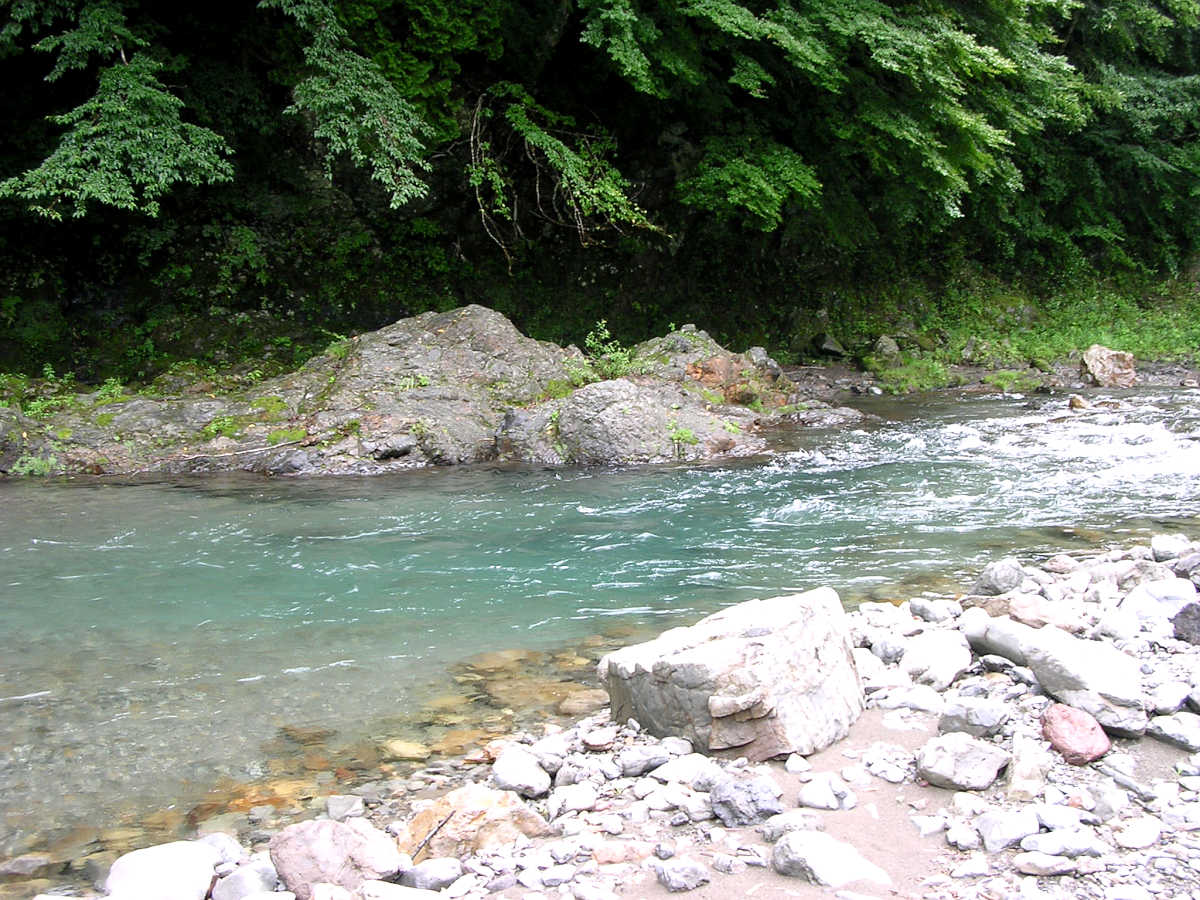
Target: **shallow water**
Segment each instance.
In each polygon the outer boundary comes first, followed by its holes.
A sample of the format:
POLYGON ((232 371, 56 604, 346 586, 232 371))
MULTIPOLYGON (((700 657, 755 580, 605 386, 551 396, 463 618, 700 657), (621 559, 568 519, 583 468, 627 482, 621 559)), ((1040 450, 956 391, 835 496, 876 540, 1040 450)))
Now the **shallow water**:
POLYGON ((1200 391, 1138 393, 1124 408, 1071 414, 1063 401, 988 400, 874 403, 886 421, 860 430, 779 435, 790 449, 769 460, 710 467, 597 472, 512 470, 432 471, 392 477, 298 481, 222 478, 126 483, 88 481, 0 483, 0 858, 38 847, 42 837, 76 824, 129 821, 182 800, 181 811, 224 778, 240 784, 269 776, 281 726, 334 730, 340 747, 391 736, 420 740, 498 712, 472 701, 465 714, 440 721, 428 711, 435 698, 463 691, 460 661, 482 651, 518 647, 580 653, 589 636, 618 627, 655 630, 745 599, 832 584, 847 601, 952 590, 999 553, 1034 555, 1165 527, 1197 533, 1200 495, 1200 391))

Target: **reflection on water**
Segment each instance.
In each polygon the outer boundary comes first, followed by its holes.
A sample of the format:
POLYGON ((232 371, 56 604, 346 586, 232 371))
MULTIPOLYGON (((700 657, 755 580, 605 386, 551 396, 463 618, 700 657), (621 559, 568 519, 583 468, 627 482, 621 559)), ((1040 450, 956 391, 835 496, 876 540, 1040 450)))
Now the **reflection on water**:
POLYGON ((39 836, 75 822, 137 817, 218 783, 244 785, 281 777, 311 785, 312 772, 379 765, 379 741, 402 739, 451 748, 513 725, 514 715, 560 695, 569 679, 587 679, 601 649, 740 600, 829 584, 850 600, 947 593, 997 552, 1043 553, 1167 525, 1193 529, 1200 490, 1198 394, 1168 395, 1144 393, 1126 407, 1073 414, 1058 400, 1033 409, 1016 399, 878 407, 886 423, 854 431, 788 435, 790 449, 767 462, 696 468, 601 472, 515 470, 435 471, 380 478, 283 481, 219 478, 133 483, 92 482, 0 483, 0 830, 0 857, 38 846, 39 836), (507 648, 527 650, 507 680, 461 666, 466 657, 507 648), (346 759, 327 759, 281 740, 280 729, 317 729, 346 759))

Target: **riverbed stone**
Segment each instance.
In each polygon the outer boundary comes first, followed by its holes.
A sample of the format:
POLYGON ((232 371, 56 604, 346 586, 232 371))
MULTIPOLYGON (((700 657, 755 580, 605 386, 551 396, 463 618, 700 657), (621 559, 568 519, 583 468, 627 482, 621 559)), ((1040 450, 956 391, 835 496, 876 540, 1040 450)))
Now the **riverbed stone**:
POLYGON ((296 894, 298 900, 310 900, 311 884, 326 882, 353 891, 365 880, 375 880, 392 876, 411 863, 398 849, 394 840, 362 819, 355 819, 347 823, 325 820, 306 821, 290 825, 272 837, 269 846, 271 860, 286 888, 296 894))
POLYGON ((1089 712, 1108 732, 1135 737, 1145 731, 1147 719, 1143 708, 1142 675, 1139 661, 1107 643, 1076 638, 1052 626, 1047 626, 1036 631, 1031 641, 1022 648, 1027 662, 1044 690, 1062 703, 1089 712))
POLYGON ((439 891, 453 884, 464 873, 463 864, 456 858, 438 857, 423 860, 402 873, 400 877, 400 884, 406 887, 429 891, 439 891))
POLYGON ((690 857, 671 857, 673 858, 654 862, 654 870, 659 881, 669 892, 681 892, 693 890, 710 881, 710 876, 707 868, 702 862, 690 857))
POLYGON ((961 732, 954 732, 931 739, 920 748, 916 755, 916 771, 918 776, 937 786, 957 790, 983 790, 996 780, 1001 769, 1008 764, 1010 756, 1003 748, 961 732))
POLYGON ((1175 639, 1194 645, 1200 645, 1200 603, 1188 603, 1171 619, 1172 632, 1175 639))
POLYGON ((841 777, 831 772, 814 773, 810 781, 799 788, 797 804, 804 808, 827 810, 852 809, 857 803, 857 797, 841 777))
POLYGON ((821 831, 790 831, 778 839, 772 853, 772 868, 781 875, 798 877, 815 884, 837 889, 857 881, 865 881, 884 887, 890 887, 893 881, 885 871, 862 856, 852 845, 835 839, 821 831))
POLYGON ((1043 713, 1041 719, 1043 736, 1065 761, 1073 765, 1082 766, 1104 755, 1111 747, 1111 742, 1096 719, 1088 713, 1063 704, 1051 704, 1043 713))
POLYGON ((1190 580, 1173 577, 1168 579, 1143 582, 1132 589, 1120 603, 1120 609, 1135 614, 1144 629, 1156 634, 1173 635, 1171 620, 1188 604, 1197 602, 1197 589, 1190 580))
POLYGON ((345 795, 330 795, 326 800, 326 810, 330 818, 339 821, 365 815, 365 807, 363 798, 359 796, 345 795))
POLYGON ((199 841, 176 841, 135 850, 120 856, 113 864, 105 881, 105 890, 126 900, 203 900, 208 894, 214 878, 214 867, 220 862, 220 852, 210 845, 199 841))
POLYGON ((255 854, 255 856, 216 882, 211 893, 212 900, 241 900, 256 893, 274 891, 279 883, 278 875, 268 854, 255 854))
POLYGON ((1018 559, 1007 557, 987 564, 972 588, 970 594, 990 596, 1003 594, 1020 587, 1026 577, 1023 569, 1018 559))
POLYGON ((1188 553, 1191 548, 1191 542, 1187 535, 1159 533, 1151 537, 1150 546, 1152 557, 1157 562, 1168 562, 1188 553))
POLYGON ((772 816, 758 827, 757 831, 767 843, 773 843, 788 832, 798 830, 824 830, 824 824, 819 815, 808 810, 800 809, 786 811, 772 816))
POLYGON ((1020 842, 1021 848, 1026 851, 1039 852, 1049 855, 1073 858, 1081 856, 1100 857, 1112 851, 1111 847, 1099 838, 1093 829, 1084 827, 1077 827, 1027 835, 1020 842))
POLYGON ((650 734, 683 736, 704 751, 734 748, 754 762, 785 753, 813 753, 846 735, 863 708, 863 693, 852 658, 848 624, 838 596, 832 589, 818 589, 807 593, 741 603, 709 616, 692 627, 672 629, 654 640, 619 650, 602 658, 598 669, 608 688, 615 722, 635 718, 650 734))
POLYGON ((784 810, 781 802, 782 790, 768 775, 749 778, 725 778, 713 786, 710 796, 712 814, 727 827, 756 824, 784 810))
POLYGON ((467 784, 448 793, 418 811, 397 837, 401 849, 408 853, 415 853, 419 844, 432 834, 426 846, 428 854, 445 857, 462 857, 526 837, 540 837, 549 832, 549 826, 545 819, 521 800, 515 792, 495 790, 481 784, 467 784))
POLYGON ((1023 874, 1046 877, 1059 876, 1075 872, 1079 865, 1072 859, 1066 857, 1049 855, 1041 852, 1025 852, 1016 854, 1013 858, 1012 862, 1015 869, 1023 874))
POLYGON ((1166 716, 1156 716, 1150 719, 1146 731, 1147 735, 1161 741, 1193 752, 1200 751, 1200 715, 1189 712, 1181 712, 1166 716))
POLYGON ((522 796, 531 798, 543 796, 549 792, 551 785, 551 777, 541 764, 538 757, 523 747, 516 745, 508 745, 498 756, 492 765, 492 777, 498 789, 513 791, 522 796))
POLYGON ((1034 810, 1026 805, 1015 808, 991 810, 976 818, 974 824, 980 835, 985 849, 993 853, 1018 844, 1025 838, 1040 831, 1040 823, 1034 810))
POLYGON ((972 697, 960 696, 948 701, 939 720, 938 727, 941 732, 963 732, 976 737, 988 737, 999 733, 1010 718, 1009 710, 1004 702, 988 697, 972 697))
POLYGON ((931 631, 910 639, 900 662, 901 669, 918 683, 929 685, 939 691, 945 691, 971 664, 972 659, 969 645, 965 637, 957 631, 931 631))

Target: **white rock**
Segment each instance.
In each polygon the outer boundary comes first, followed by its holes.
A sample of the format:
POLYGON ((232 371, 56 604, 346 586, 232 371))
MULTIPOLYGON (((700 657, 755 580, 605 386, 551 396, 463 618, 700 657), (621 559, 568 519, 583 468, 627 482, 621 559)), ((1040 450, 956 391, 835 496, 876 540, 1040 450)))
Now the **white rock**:
POLYGON ((994 810, 979 817, 975 822, 987 852, 995 852, 1017 844, 1026 837, 1040 831, 1040 824, 1034 811, 1026 806, 1013 809, 994 810))
POLYGON ((793 774, 799 774, 811 771, 812 765, 806 758, 798 754, 792 754, 787 757, 784 765, 786 772, 793 774))
POLYGON ((377 880, 370 880, 362 883, 357 890, 357 896, 364 900, 429 900, 444 895, 434 891, 425 890, 377 880))
POLYGON ((1152 816, 1142 816, 1123 821, 1114 832, 1114 839, 1119 846, 1126 849, 1145 849, 1157 843, 1161 835, 1162 825, 1160 820, 1152 816))
POLYGON ((1154 715, 1171 715, 1182 709, 1192 691, 1191 685, 1183 681, 1167 681, 1155 687, 1150 695, 1149 705, 1154 715))
POLYGON ((962 850, 978 850, 982 844, 982 840, 977 830, 971 825, 964 821, 955 821, 950 823, 946 831, 946 840, 948 844, 962 850))
POLYGON ((957 601, 946 599, 935 599, 920 597, 914 597, 909 602, 910 611, 913 615, 926 621, 934 623, 943 622, 957 617, 962 614, 962 606, 957 601))
POLYGON ((993 784, 1001 769, 1009 762, 1009 754, 1000 747, 959 732, 955 732, 931 739, 916 753, 916 770, 918 776, 937 786, 958 790, 981 790, 993 784))
POLYGON ((363 797, 350 795, 331 795, 326 798, 326 810, 330 818, 336 821, 343 821, 349 818, 362 816, 366 813, 363 797))
POLYGON ((990 864, 986 855, 982 853, 972 853, 969 858, 951 871, 951 877, 956 878, 971 878, 982 877, 991 873, 990 864))
POLYGON ((948 700, 939 720, 938 728, 942 733, 959 731, 978 737, 992 736, 999 733, 1010 717, 1008 705, 999 700, 988 697, 959 697, 948 700))
POLYGON ((273 892, 278 885, 278 876, 268 854, 258 854, 249 861, 218 881, 212 890, 212 900, 241 900, 256 893, 273 892))
POLYGON ((458 859, 450 857, 437 857, 424 860, 401 874, 399 883, 406 887, 429 891, 439 891, 449 886, 459 879, 464 873, 463 865, 458 859))
POLYGON ((654 862, 654 868, 658 879, 670 892, 690 891, 709 881, 710 877, 706 866, 697 860, 687 857, 674 857, 670 859, 654 862))
POLYGON ((900 662, 901 669, 918 683, 931 685, 935 690, 943 691, 971 665, 971 652, 966 638, 958 631, 930 631, 912 638, 900 662))
POLYGON ((1054 856, 1075 858, 1081 856, 1100 857, 1113 849, 1101 840, 1094 831, 1088 828, 1076 828, 1059 830, 1043 833, 1032 834, 1022 839, 1020 845, 1023 850, 1054 856))
POLYGON ((925 685, 912 685, 882 690, 871 697, 871 706, 889 710, 904 709, 940 715, 946 705, 942 695, 932 687, 925 685))
POLYGON ((792 831, 782 836, 775 844, 772 856, 772 866, 778 874, 800 877, 812 883, 837 888, 858 881, 867 881, 889 888, 893 882, 886 872, 863 857, 854 847, 818 831, 792 831))
POLYGON ((598 668, 610 696, 614 720, 635 719, 651 734, 685 736, 700 750, 734 749, 756 762, 789 752, 812 753, 845 736, 863 709, 863 691, 853 661, 847 616, 835 591, 826 588, 795 595, 744 602, 717 612, 689 628, 673 628, 652 641, 621 649, 602 658, 598 668))
POLYGON ((1169 621, 1185 606, 1198 600, 1196 586, 1188 579, 1173 577, 1163 580, 1144 582, 1133 588, 1120 603, 1120 609, 1133 613, 1139 620, 1144 628, 1156 634, 1173 635, 1173 627, 1169 621))
POLYGON ((788 832, 800 830, 807 831, 816 831, 823 830, 824 825, 820 817, 816 813, 798 809, 784 812, 770 817, 756 829, 766 842, 773 843, 788 832))
POLYGON ((555 789, 547 803, 547 808, 551 814, 551 818, 555 818, 566 813, 586 811, 594 809, 599 799, 599 795, 595 786, 588 782, 584 782, 555 789))
POLYGON ((1072 859, 1064 857, 1053 856, 1038 852, 1017 853, 1013 859, 1014 868, 1023 874, 1039 876, 1057 876, 1075 872, 1078 864, 1072 859))
POLYGON ((652 770, 647 775, 663 783, 674 782, 686 784, 696 790, 711 790, 712 786, 725 777, 724 770, 715 760, 701 754, 690 753, 679 756, 652 770))
POLYGON ((971 591, 972 594, 993 596, 1005 593, 1021 586, 1026 577, 1023 569, 1017 558, 1007 557, 987 564, 971 591))
POLYGON ((105 889, 112 894, 119 894, 123 900, 205 900, 212 882, 215 867, 221 860, 221 853, 211 845, 198 841, 178 841, 137 850, 120 856, 113 864, 105 882, 105 889))
POLYGON ((1157 562, 1164 562, 1175 559, 1188 552, 1191 546, 1191 542, 1186 536, 1177 534, 1157 534, 1152 537, 1150 546, 1153 559, 1157 562))
POLYGON ((1010 800, 1027 802, 1036 799, 1042 792, 1046 784, 1046 778, 1054 763, 1054 757, 1046 750, 1043 742, 1022 734, 1014 735, 1012 755, 1008 770, 1009 780, 1006 795, 1010 800))
POLYGON ((830 810, 851 809, 856 805, 857 801, 855 794, 837 774, 825 772, 815 774, 812 780, 801 787, 798 797, 798 806, 816 809, 830 810))
POLYGON ((492 779, 499 790, 511 790, 527 798, 541 797, 550 791, 551 778, 539 761, 538 756, 518 745, 508 745, 498 756, 492 766, 492 779))
POLYGON ((1200 715, 1188 712, 1180 712, 1173 715, 1151 717, 1146 730, 1147 735, 1191 752, 1200 751, 1200 715))

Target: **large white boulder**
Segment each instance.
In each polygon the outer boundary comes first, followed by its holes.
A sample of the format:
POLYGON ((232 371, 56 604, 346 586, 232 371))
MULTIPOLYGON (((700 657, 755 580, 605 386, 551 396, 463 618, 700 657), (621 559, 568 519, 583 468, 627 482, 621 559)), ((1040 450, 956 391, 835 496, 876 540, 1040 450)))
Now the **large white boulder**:
POLYGON ((671 629, 652 641, 620 649, 601 658, 598 671, 610 694, 613 720, 636 719, 646 731, 658 736, 676 735, 689 739, 699 751, 735 749, 755 762, 788 753, 812 754, 846 735, 864 707, 863 693, 852 655, 848 621, 835 591, 825 588, 800 594, 745 602, 718 612, 689 627, 671 629))
POLYGON ((220 862, 221 854, 215 847, 200 841, 178 841, 132 851, 121 856, 114 862, 105 882, 105 890, 123 900, 203 900, 208 894, 214 878, 214 867, 220 862))

